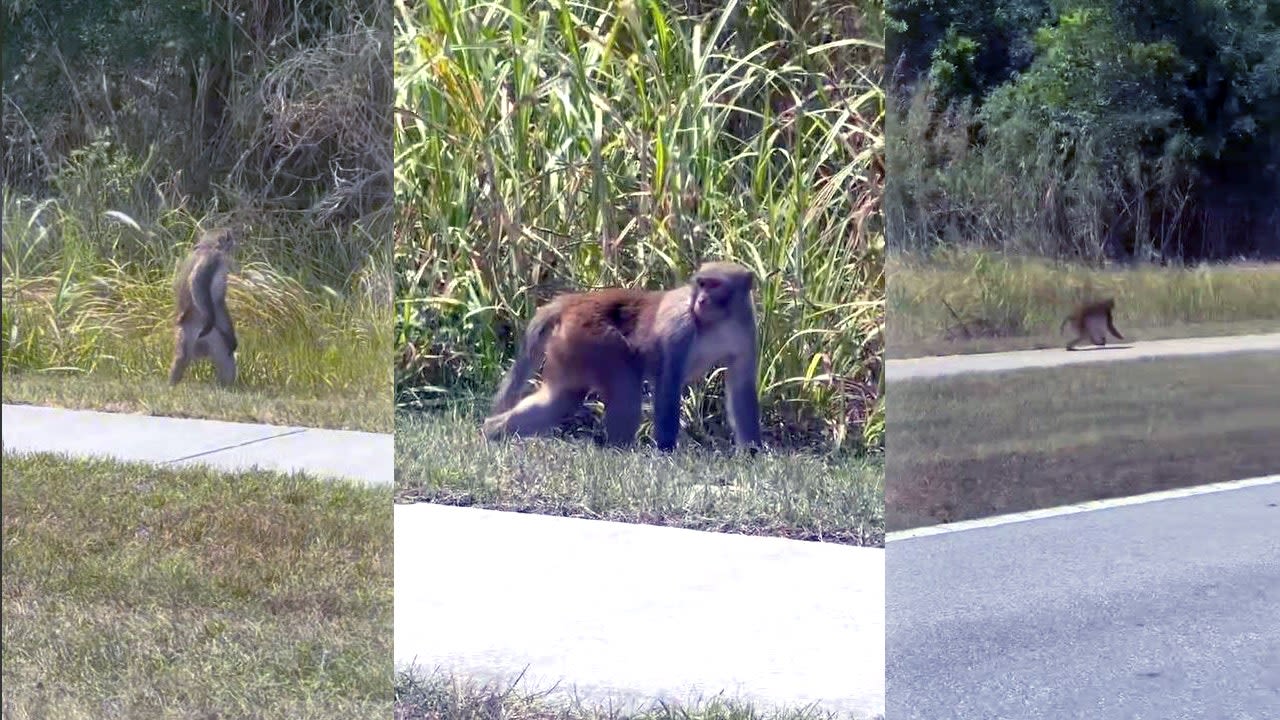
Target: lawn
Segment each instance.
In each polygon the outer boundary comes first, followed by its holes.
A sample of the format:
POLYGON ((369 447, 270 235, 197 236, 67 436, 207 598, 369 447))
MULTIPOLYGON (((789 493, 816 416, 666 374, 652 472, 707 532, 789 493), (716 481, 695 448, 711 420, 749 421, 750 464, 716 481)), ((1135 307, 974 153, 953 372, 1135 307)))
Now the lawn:
POLYGON ((893 383, 888 394, 887 521, 889 531, 1268 474, 1280 470, 1280 358, 1274 353, 1248 353, 1217 356, 1092 364, 893 383))
POLYGON ((667 457, 648 447, 629 450, 606 449, 582 439, 542 438, 489 444, 480 436, 479 421, 459 411, 396 414, 396 495, 398 503, 419 501, 757 535, 765 535, 867 546, 882 546, 884 538, 883 497, 884 466, 881 454, 828 456, 812 453, 721 454, 690 447, 686 437, 675 453, 667 457))
POLYGON ((98 460, 70 460, 57 455, 5 455, 3 494, 3 673, 5 718, 386 718, 392 706, 392 512, 387 490, 264 472, 223 475, 206 469, 168 469, 98 460))
POLYGON ((586 703, 575 699, 568 701, 552 697, 552 692, 536 692, 519 686, 486 684, 441 673, 426 675, 410 672, 397 672, 395 720, 435 720, 443 718, 465 718, 469 720, 838 720, 842 715, 812 707, 762 710, 750 704, 719 699, 687 705, 655 701, 646 707, 628 711, 586 703))
POLYGON ((193 377, 171 389, 162 375, 146 378, 125 378, 76 373, 18 372, 6 373, 3 380, 4 403, 24 404, 165 416, 388 433, 392 431, 392 407, 389 399, 390 379, 388 370, 383 373, 386 377, 385 391, 379 392, 372 382, 339 394, 311 391, 253 390, 242 387, 223 389, 193 377))

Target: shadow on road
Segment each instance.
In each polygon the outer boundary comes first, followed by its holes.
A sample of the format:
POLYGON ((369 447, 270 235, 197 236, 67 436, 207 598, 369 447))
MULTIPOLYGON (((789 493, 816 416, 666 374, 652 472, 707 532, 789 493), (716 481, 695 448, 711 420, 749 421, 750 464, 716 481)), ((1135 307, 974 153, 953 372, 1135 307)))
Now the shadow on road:
POLYGON ((1075 352, 1098 351, 1131 349, 1135 346, 1131 344, 1127 344, 1123 345, 1115 345, 1095 346, 1071 348, 1067 351, 1075 352))

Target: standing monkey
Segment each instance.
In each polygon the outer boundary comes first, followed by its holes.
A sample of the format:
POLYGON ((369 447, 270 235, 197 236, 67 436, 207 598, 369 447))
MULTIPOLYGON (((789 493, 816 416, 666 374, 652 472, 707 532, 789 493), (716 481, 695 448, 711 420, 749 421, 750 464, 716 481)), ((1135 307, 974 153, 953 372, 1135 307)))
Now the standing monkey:
POLYGON ((181 265, 175 280, 177 309, 174 358, 169 377, 170 384, 175 385, 181 380, 190 362, 208 356, 214 364, 216 377, 220 385, 227 386, 234 382, 236 375, 235 354, 238 344, 226 303, 227 283, 230 255, 235 246, 235 234, 227 228, 204 232, 192 252, 181 265))
POLYGON ((1072 328, 1075 336, 1066 346, 1067 351, 1074 350, 1076 346, 1087 338, 1095 345, 1106 346, 1107 330, 1118 339, 1125 340, 1115 327, 1113 320, 1113 314, 1115 303, 1114 299, 1108 299, 1082 305, 1064 320, 1060 328, 1060 334, 1069 324, 1072 328))
POLYGON ((725 367, 729 419, 737 445, 756 448, 762 445, 757 390, 757 334, 751 296, 754 277, 748 269, 726 261, 703 264, 687 285, 668 291, 617 289, 561 295, 539 309, 530 322, 514 366, 503 380, 493 402, 493 415, 484 421, 484 432, 491 440, 514 434, 535 435, 550 431, 594 390, 604 401, 607 442, 612 445, 632 445, 641 420, 642 382, 649 379, 653 392, 655 441, 661 451, 673 450, 678 432, 680 396, 685 386, 714 367, 725 367), (542 387, 521 401, 521 390, 541 364, 542 387))

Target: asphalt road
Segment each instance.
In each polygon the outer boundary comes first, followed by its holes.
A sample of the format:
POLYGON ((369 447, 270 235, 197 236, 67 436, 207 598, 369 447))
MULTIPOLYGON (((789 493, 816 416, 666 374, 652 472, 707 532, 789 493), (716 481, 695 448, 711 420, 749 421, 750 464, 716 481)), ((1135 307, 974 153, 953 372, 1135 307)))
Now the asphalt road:
POLYGON ((632 524, 420 504, 395 506, 394 605, 394 653, 397 667, 414 666, 427 673, 437 669, 471 679, 506 684, 520 677, 524 692, 552 691, 594 705, 632 710, 660 700, 683 703, 723 696, 751 702, 762 710, 775 705, 794 709, 814 704, 841 717, 874 717, 884 713, 884 550, 632 524))
POLYGON ((1280 717, 1280 478, 1270 484, 1008 524, 888 541, 886 552, 886 717, 892 720, 1063 718, 1158 720, 1189 718, 1256 720, 1280 717))
POLYGON ((385 434, 152 416, 5 404, 3 408, 2 431, 4 452, 53 452, 77 457, 104 456, 123 460, 178 465, 205 465, 228 471, 256 468, 285 472, 304 471, 319 477, 346 478, 373 485, 393 484, 393 435, 385 434))
POLYGON ((1083 346, 1079 350, 1052 349, 942 356, 889 360, 886 365, 886 381, 890 383, 903 380, 933 378, 981 372, 999 372, 1031 368, 1040 368, 1089 363, 1273 350, 1280 353, 1280 333, 1129 342, 1121 342, 1103 347, 1083 346))

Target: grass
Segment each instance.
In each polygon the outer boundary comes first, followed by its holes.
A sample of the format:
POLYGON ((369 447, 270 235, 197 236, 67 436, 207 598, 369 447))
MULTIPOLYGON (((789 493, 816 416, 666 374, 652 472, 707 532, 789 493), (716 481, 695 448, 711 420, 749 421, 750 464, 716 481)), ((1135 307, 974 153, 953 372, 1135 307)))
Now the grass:
POLYGON ((330 718, 387 718, 392 705, 392 514, 387 490, 262 472, 222 475, 206 469, 166 469, 100 460, 72 460, 57 455, 5 455, 3 490, 3 673, 5 718, 139 718, 143 717, 330 718))
POLYGON ((305 419, 316 408, 330 402, 334 408, 317 413, 328 424, 350 422, 362 428, 390 428, 392 315, 390 309, 388 279, 375 258, 363 258, 364 270, 346 279, 349 286, 335 289, 314 279, 314 269, 292 267, 297 276, 313 275, 310 285, 277 270, 280 263, 258 253, 272 232, 262 228, 248 240, 230 281, 228 303, 239 336, 238 377, 232 393, 214 394, 210 363, 196 362, 177 393, 165 386, 173 347, 173 274, 195 231, 197 218, 175 213, 170 227, 134 232, 127 227, 95 235, 79 207, 11 200, 6 192, 3 298, 4 401, 261 421, 305 419), (127 243, 136 256, 132 263, 117 262, 127 243), (254 397, 262 399, 262 412, 249 409, 254 397))
POLYGON ((401 502, 421 501, 537 513, 872 546, 883 546, 883 464, 880 455, 830 457, 809 453, 778 453, 728 456, 688 447, 686 438, 675 454, 667 457, 650 448, 622 451, 597 447, 588 441, 547 438, 488 444, 480 435, 477 421, 459 412, 396 414, 396 497, 401 502))
POLYGON ((890 531, 1268 474, 1280 469, 1280 386, 1275 353, 1250 353, 1218 356, 1094 364, 894 383, 889 398, 890 446, 887 450, 886 512, 890 531))
POLYGON ((1220 264, 1181 268, 1146 266, 1101 269, 1040 259, 981 252, 965 251, 938 254, 925 258, 896 254, 887 263, 889 316, 886 330, 888 355, 895 358, 1064 346, 1066 337, 1057 333, 1072 304, 1084 297, 1116 297, 1117 305, 1116 323, 1126 338, 1153 339, 1274 332, 1280 331, 1280 264, 1220 264))
MULTIPOLYGON (((803 443, 820 440, 831 450, 880 449, 884 429, 879 377, 884 315, 883 236, 879 202, 883 183, 883 22, 880 4, 827 0, 808 2, 690 3, 682 1, 530 3, 512 0, 401 4, 396 37, 396 193, 397 399, 428 410, 444 395, 490 389, 510 363, 521 328, 536 306, 561 291, 616 286, 662 288, 684 283, 701 260, 737 260, 755 273, 760 328, 762 411, 803 443)), ((718 388, 704 395, 721 406, 718 388)))
POLYGON ((231 421, 390 433, 393 425, 389 378, 383 392, 374 392, 372 387, 342 394, 258 391, 235 387, 221 390, 207 378, 189 378, 175 388, 170 388, 162 377, 126 379, 85 374, 25 372, 4 374, 3 397, 5 403, 25 404, 173 417, 188 417, 231 421))
POLYGON ((761 710, 748 703, 719 699, 699 703, 681 704, 656 701, 643 708, 625 710, 555 697, 555 691, 536 692, 519 687, 519 681, 506 685, 478 682, 437 672, 425 675, 415 672, 397 672, 395 720, 435 720, 445 718, 452 720, 837 720, 842 715, 814 707, 761 710))

